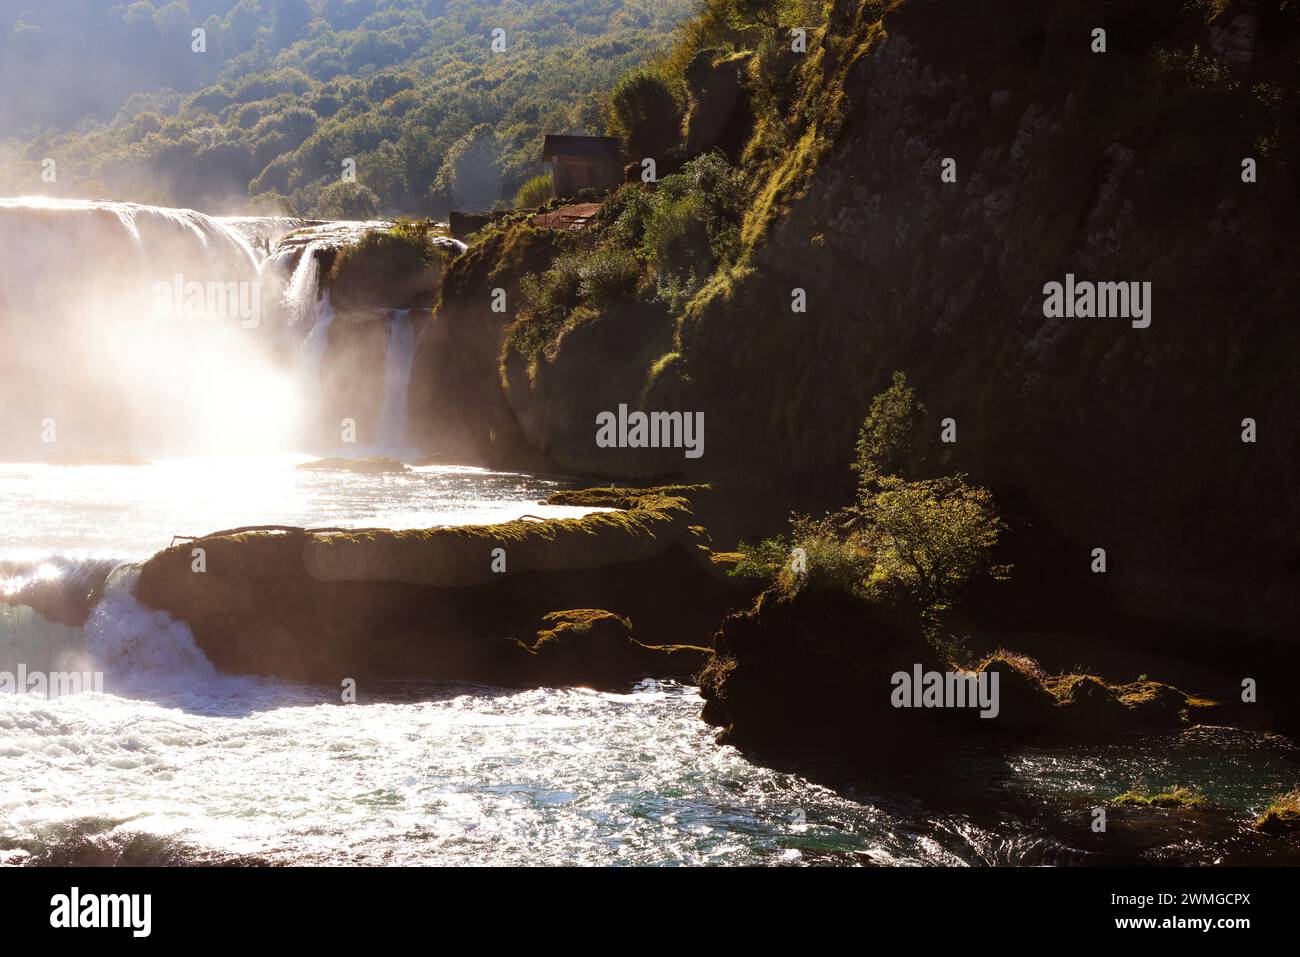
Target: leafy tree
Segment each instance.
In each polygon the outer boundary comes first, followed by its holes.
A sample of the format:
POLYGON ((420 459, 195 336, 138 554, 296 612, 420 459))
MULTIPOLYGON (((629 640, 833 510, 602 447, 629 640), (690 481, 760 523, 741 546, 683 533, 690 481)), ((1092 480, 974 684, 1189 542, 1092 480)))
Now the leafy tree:
POLYGON ((470 212, 488 209, 501 195, 502 184, 499 143, 495 132, 489 124, 484 123, 476 126, 454 143, 447 153, 435 185, 436 192, 446 199, 451 208, 470 212))
POLYGON ((971 485, 963 474, 911 481, 891 473, 907 457, 920 404, 900 371, 889 389, 875 397, 861 430, 855 466, 862 478, 856 501, 844 510, 820 519, 796 515, 791 534, 740 546, 741 558, 732 573, 765 579, 788 591, 806 587, 831 589, 871 600, 900 587, 918 604, 922 629, 940 646, 938 621, 969 582, 985 573, 999 579, 1009 576, 1010 567, 993 564, 993 554, 1004 527, 989 489, 971 485), (803 573, 795 572, 790 556, 795 548, 802 549, 803 573))
POLYGON ((667 151, 680 142, 681 136, 682 112, 679 96, 665 74, 655 69, 642 67, 625 74, 617 83, 610 97, 615 123, 615 131, 627 137, 628 155, 634 159, 645 157, 662 158, 667 151))
POLYGON ((879 479, 880 490, 863 496, 852 510, 863 529, 863 543, 875 560, 868 586, 901 583, 913 595, 928 618, 945 609, 971 579, 984 572, 1005 573, 992 565, 992 554, 1003 526, 997 514, 991 492, 968 484, 963 474, 948 477, 910 482, 892 475, 879 479))
POLYGON ((912 439, 914 432, 927 413, 925 407, 916 400, 914 390, 908 385, 904 372, 895 371, 889 388, 875 397, 861 427, 856 447, 856 458, 851 467, 859 474, 860 486, 867 492, 882 477, 901 473, 908 464, 912 454, 912 439))
POLYGON ((372 220, 378 215, 380 207, 379 197, 370 189, 356 182, 339 181, 325 188, 322 192, 316 204, 317 215, 326 219, 357 220, 372 220))
POLYGON ((517 209, 532 209, 543 205, 554 197, 553 188, 550 175, 541 174, 530 179, 519 189, 514 198, 512 206, 517 209))

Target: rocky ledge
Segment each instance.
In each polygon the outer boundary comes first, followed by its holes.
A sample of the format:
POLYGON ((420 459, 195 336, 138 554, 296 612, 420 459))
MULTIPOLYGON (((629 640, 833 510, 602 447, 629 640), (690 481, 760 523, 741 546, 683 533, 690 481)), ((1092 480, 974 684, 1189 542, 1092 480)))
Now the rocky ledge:
POLYGON ((1009 652, 996 653, 968 669, 953 665, 921 636, 912 610, 902 600, 875 604, 848 596, 773 588, 761 594, 750 608, 729 615, 714 638, 714 654, 700 677, 704 719, 720 728, 718 739, 766 757, 832 761, 859 769, 893 757, 908 758, 919 745, 977 735, 984 741, 1094 740, 1138 730, 1176 728, 1204 721, 1218 704, 1146 678, 1119 686, 1087 674, 1045 675, 1032 660, 1009 652), (963 683, 966 705, 953 705, 938 679, 963 683))
POLYGON ((640 676, 691 678, 707 659, 706 638, 739 595, 704 556, 689 497, 705 494, 702 487, 562 493, 563 504, 619 505, 618 510, 592 513, 582 518, 412 530, 367 529, 344 532, 297 529, 238 531, 207 536, 162 551, 145 563, 135 590, 139 601, 187 623, 206 656, 221 670, 324 682, 365 677, 479 681, 506 685, 563 684, 622 686, 640 676))

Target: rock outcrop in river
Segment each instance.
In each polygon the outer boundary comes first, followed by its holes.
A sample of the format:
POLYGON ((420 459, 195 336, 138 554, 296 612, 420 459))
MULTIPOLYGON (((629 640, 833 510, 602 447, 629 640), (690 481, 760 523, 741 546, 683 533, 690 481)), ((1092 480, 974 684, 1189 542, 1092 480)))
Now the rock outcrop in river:
POLYGON ((385 529, 325 532, 301 530, 239 531, 202 537, 158 553, 143 566, 135 593, 141 602, 187 623, 207 658, 221 670, 336 683, 346 677, 459 679, 505 684, 626 682, 639 675, 692 677, 706 660, 706 636, 739 593, 714 573, 699 546, 687 495, 704 495, 703 488, 626 493, 619 511, 594 512, 580 519, 515 521, 503 524, 396 531, 385 529), (195 571, 195 549, 202 549, 203 571, 195 571))

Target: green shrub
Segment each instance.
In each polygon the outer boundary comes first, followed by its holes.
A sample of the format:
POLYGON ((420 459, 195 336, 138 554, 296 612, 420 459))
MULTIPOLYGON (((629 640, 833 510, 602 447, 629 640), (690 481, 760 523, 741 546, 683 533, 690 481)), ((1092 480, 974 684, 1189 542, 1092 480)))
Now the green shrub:
POLYGON ((289 198, 275 191, 269 191, 252 197, 247 201, 246 210, 249 215, 264 216, 297 216, 297 212, 289 198))
POLYGON ((435 288, 438 275, 445 262, 445 253, 430 241, 436 230, 432 225, 408 221, 398 224, 391 229, 368 232, 355 243, 340 250, 325 279, 334 303, 339 309, 352 308, 395 307, 419 291, 435 288))
POLYGON ((614 202, 621 208, 612 230, 619 244, 635 250, 655 268, 659 296, 677 310, 716 269, 734 259, 738 246, 739 227, 745 203, 743 183, 740 173, 718 154, 711 154, 689 161, 679 173, 664 177, 652 192, 624 186, 614 202))
POLYGON ((322 191, 316 203, 316 216, 325 219, 352 220, 372 220, 378 215, 380 207, 379 197, 370 189, 356 182, 339 181, 332 184, 322 191))
POLYGON ((622 76, 616 84, 610 98, 613 120, 613 131, 626 137, 629 156, 635 159, 643 157, 661 157, 681 140, 681 133, 683 93, 680 82, 653 67, 639 67, 622 76))
POLYGON ((899 588, 918 603, 923 630, 939 646, 938 619, 971 580, 985 574, 1004 579, 1011 569, 992 563, 993 554, 1003 527, 988 489, 970 485, 963 474, 911 482, 887 472, 906 454, 920 406, 902 373, 896 373, 890 388, 876 397, 862 427, 854 468, 864 476, 856 502, 840 512, 818 519, 800 515, 792 519, 791 534, 738 546, 741 557, 732 573, 757 578, 786 590, 809 587, 875 600, 899 588), (796 553, 804 569, 802 576, 795 566, 796 553))
POLYGON ((914 391, 908 384, 904 372, 897 371, 893 374, 891 386, 873 399, 869 412, 861 426, 852 468, 858 473, 861 485, 865 489, 882 476, 897 475, 904 471, 912 456, 912 435, 926 415, 926 407, 916 401, 914 391))
POLYGON ((756 579, 790 594, 806 589, 817 592, 830 592, 862 597, 867 596, 866 581, 870 568, 854 537, 845 535, 833 516, 816 519, 809 516, 798 515, 791 518, 791 534, 764 539, 755 544, 741 543, 737 550, 742 556, 730 572, 733 576, 756 579))
POLYGON ((508 330, 506 344, 531 362, 555 339, 566 324, 578 318, 597 315, 597 310, 631 298, 642 268, 637 257, 629 251, 616 247, 603 247, 592 250, 577 251, 558 256, 544 273, 527 275, 521 280, 520 287, 526 306, 523 316, 508 330))
POLYGON ((512 204, 514 209, 533 209, 543 205, 553 198, 553 185, 549 174, 541 174, 526 181, 516 193, 512 204))
POLYGON ((579 278, 579 296, 586 303, 597 306, 603 306, 626 300, 633 294, 641 269, 641 263, 633 253, 616 247, 605 247, 582 257, 578 270, 579 278))

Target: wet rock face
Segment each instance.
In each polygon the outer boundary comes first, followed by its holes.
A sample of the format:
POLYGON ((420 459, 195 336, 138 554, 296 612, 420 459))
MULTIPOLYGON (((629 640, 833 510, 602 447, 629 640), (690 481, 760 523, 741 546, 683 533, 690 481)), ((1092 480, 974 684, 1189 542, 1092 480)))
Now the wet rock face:
POLYGON ((545 469, 550 463, 525 437, 507 401, 498 367, 504 333, 520 302, 519 282, 526 273, 544 270, 553 256, 555 236, 550 232, 522 228, 508 233, 498 233, 449 264, 436 313, 418 336, 409 389, 410 440, 425 451, 450 460, 527 469, 545 469), (503 289, 507 311, 503 313, 492 310, 495 289, 503 289))

